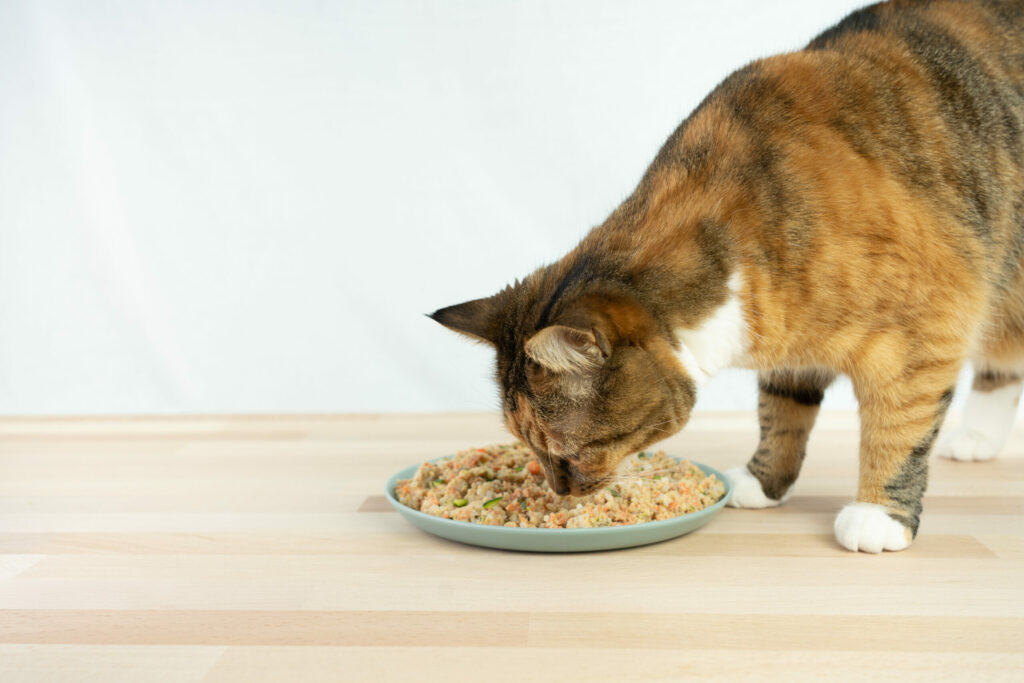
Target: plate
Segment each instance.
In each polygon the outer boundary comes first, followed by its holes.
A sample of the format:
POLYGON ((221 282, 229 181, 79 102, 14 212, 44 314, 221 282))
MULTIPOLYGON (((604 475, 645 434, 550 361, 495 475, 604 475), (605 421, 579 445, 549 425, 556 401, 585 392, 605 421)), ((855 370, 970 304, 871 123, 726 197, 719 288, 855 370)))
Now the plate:
POLYGON ((709 466, 694 462, 707 475, 713 474, 725 484, 725 495, 713 505, 702 510, 670 519, 618 526, 574 529, 523 528, 481 525, 429 515, 404 505, 395 497, 395 488, 398 480, 412 478, 419 466, 415 465, 401 470, 389 479, 386 486, 386 499, 411 524, 429 533, 451 540, 467 544, 500 549, 539 552, 582 552, 633 547, 659 542, 687 534, 707 524, 725 505, 732 494, 732 483, 719 471, 709 466))

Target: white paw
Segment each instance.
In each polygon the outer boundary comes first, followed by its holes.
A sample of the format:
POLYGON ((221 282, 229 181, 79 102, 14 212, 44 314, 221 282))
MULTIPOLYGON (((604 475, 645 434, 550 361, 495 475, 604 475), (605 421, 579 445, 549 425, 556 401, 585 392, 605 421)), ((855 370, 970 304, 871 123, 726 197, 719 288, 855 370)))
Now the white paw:
POLYGON ((727 470, 724 474, 731 481, 733 488, 733 493, 727 505, 738 508, 763 508, 777 506, 786 501, 791 493, 793 487, 779 500, 772 499, 765 495, 757 478, 753 476, 744 465, 727 470))
POLYGON ((911 537, 909 529, 888 515, 884 507, 877 504, 855 502, 844 507, 837 516, 834 525, 834 531, 837 541, 848 550, 874 553, 878 553, 884 550, 893 551, 903 550, 910 545, 911 537))
POLYGON ((945 435, 935 452, 940 456, 960 461, 979 461, 991 459, 1002 449, 1003 443, 998 443, 989 436, 979 431, 962 428, 958 428, 945 435))

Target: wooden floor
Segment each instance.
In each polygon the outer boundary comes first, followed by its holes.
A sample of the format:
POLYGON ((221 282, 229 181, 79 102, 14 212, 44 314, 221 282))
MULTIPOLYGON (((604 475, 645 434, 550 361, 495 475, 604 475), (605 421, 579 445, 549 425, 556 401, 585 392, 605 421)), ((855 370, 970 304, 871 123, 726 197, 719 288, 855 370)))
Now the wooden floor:
MULTIPOLYGON (((876 556, 848 553, 831 536, 833 514, 855 491, 856 441, 852 416, 823 415, 793 499, 783 508, 760 511, 726 509, 702 531, 645 548, 586 554, 545 555, 487 550, 444 541, 414 529, 387 506, 381 492, 387 477, 402 467, 461 448, 508 439, 494 415, 162 419, 0 420, 0 681, 446 681, 600 681, 712 679, 753 680, 1024 680, 1024 431, 1018 430, 1007 454, 996 462, 968 464, 934 460, 920 536, 910 551, 876 556)), ((703 415, 666 444, 670 452, 723 468, 745 461, 758 439, 754 415, 703 415)))

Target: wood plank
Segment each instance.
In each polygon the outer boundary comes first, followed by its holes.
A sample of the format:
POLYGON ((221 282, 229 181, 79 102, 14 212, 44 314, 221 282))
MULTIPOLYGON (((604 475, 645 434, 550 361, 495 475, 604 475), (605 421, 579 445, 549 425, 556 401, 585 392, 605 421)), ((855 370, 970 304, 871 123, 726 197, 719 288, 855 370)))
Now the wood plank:
POLYGON ((833 615, 771 615, 627 614, 533 613, 530 618, 530 646, 543 647, 676 649, 682 641, 694 649, 708 648, 781 650, 799 643, 799 648, 838 651, 862 650, 871 651, 946 652, 951 646, 962 652, 1019 653, 1024 642, 1024 618, 928 617, 833 615))
POLYGON ((220 646, 204 646, 132 645, 128 646, 47 644, 0 644, 0 682, 12 683, 198 683, 209 680, 215 666, 221 659, 227 648, 220 646))
POLYGON ((567 583, 551 586, 522 582, 516 585, 498 582, 432 577, 407 584, 389 576, 348 581, 343 576, 332 580, 237 579, 228 577, 175 580, 144 578, 111 580, 97 579, 22 579, 0 582, 0 609, 102 610, 125 609, 241 610, 288 610, 308 608, 342 611, 370 611, 398 606, 434 612, 455 608, 466 611, 514 611, 528 605, 563 611, 643 611, 653 613, 760 614, 813 614, 823 612, 869 616, 1010 617, 1020 615, 1024 592, 1007 574, 994 586, 980 585, 966 573, 952 581, 914 586, 888 584, 875 587, 868 582, 845 585, 841 573, 836 586, 802 587, 791 577, 788 584, 775 586, 767 582, 730 587, 681 585, 687 569, 681 565, 673 574, 677 581, 646 587, 625 579, 609 586, 587 581, 599 599, 567 583))
POLYGON ((911 681, 1019 681, 1024 670, 1024 654, 873 651, 868 662, 863 651, 817 651, 800 649, 798 645, 779 650, 697 649, 681 641, 675 649, 476 648, 355 647, 347 648, 255 647, 229 647, 211 671, 207 682, 240 681, 259 683, 266 681, 296 680, 305 683, 336 682, 340 671, 356 680, 410 680, 446 683, 470 677, 464 672, 487 672, 482 678, 491 683, 523 683, 527 681, 585 681, 589 683, 620 683, 624 681, 749 681, 753 682, 809 680, 845 683, 854 680, 900 683, 911 681), (432 668, 429 663, 449 663, 432 668))
POLYGON ((526 645, 529 616, 525 613, 380 611, 252 611, 152 610, 81 611, 69 610, 0 610, 0 643, 220 645, 299 645, 303 646, 340 645, 396 645, 521 647, 526 645))
MULTIPOLYGON (((85 555, 124 554, 145 555, 340 555, 384 554, 421 556, 427 549, 437 552, 453 551, 465 547, 426 534, 410 527, 401 533, 400 528, 388 533, 337 533, 327 534, 277 533, 37 533, 0 533, 0 557, 6 554, 85 555)), ((628 552, 643 555, 660 555, 690 557, 821 557, 847 554, 827 535, 815 536, 766 532, 760 533, 718 533, 704 529, 684 538, 632 549, 628 552)), ((914 547, 914 557, 982 558, 1004 556, 1008 559, 1024 559, 1015 554, 1012 558, 1004 554, 1021 551, 1016 538, 1011 536, 987 536, 982 540, 969 535, 928 534, 917 540, 914 547)))
POLYGON ((803 650, 945 652, 952 646, 963 652, 1019 653, 1024 637, 1024 617, 888 617, 845 615, 732 615, 616 613, 546 613, 371 611, 342 612, 310 611, 254 611, 146 610, 93 611, 53 610, 1 610, 0 615, 0 639, 6 643, 318 646, 523 647, 597 649, 610 648, 677 649, 682 641, 691 649, 782 650, 796 642, 803 650))

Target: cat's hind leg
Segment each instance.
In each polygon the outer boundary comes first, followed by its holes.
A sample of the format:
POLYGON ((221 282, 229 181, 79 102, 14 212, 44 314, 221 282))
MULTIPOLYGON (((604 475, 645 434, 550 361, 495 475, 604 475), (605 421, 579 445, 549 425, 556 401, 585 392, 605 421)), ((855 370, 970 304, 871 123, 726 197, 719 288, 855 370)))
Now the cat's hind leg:
MULTIPOLYGON (((961 461, 977 461, 990 459, 997 455, 1005 445, 1011 433, 1024 382, 1019 369, 999 369, 983 360, 976 361, 973 383, 964 411, 961 425, 944 434, 937 449, 937 455, 961 461)), ((1024 363, 1015 367, 1024 367, 1024 363)))
POLYGON ((757 449, 747 465, 730 469, 726 474, 733 485, 733 493, 728 505, 740 508, 762 508, 778 505, 786 500, 799 473, 805 455, 808 436, 817 416, 825 390, 835 377, 831 371, 800 370, 796 371, 779 371, 759 374, 759 403, 760 441, 757 449))
POLYGON ((988 460, 996 456, 1005 445, 1011 433, 1024 381, 1024 258, 1019 268, 1005 288, 994 310, 989 313, 985 333, 973 357, 974 375, 973 384, 964 409, 960 426, 943 433, 936 451, 938 455, 962 461, 988 460))

